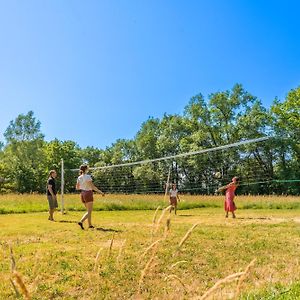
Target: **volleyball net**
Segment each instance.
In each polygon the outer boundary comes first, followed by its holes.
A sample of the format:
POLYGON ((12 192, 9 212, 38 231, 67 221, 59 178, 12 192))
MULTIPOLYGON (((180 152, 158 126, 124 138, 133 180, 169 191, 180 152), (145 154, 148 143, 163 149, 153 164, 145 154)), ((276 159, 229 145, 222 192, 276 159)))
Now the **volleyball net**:
MULTIPOLYGON (((274 144, 271 138, 267 137, 252 139, 210 148, 152 159, 143 160, 132 162, 125 162, 113 165, 101 165, 101 162, 90 168, 90 172, 96 185, 106 193, 146 194, 155 193, 165 193, 166 184, 176 183, 180 192, 195 194, 213 194, 218 187, 231 181, 232 177, 236 176, 240 177, 241 184, 239 189, 240 193, 249 194, 272 194, 277 192, 285 182, 278 180, 274 174, 274 161, 269 159, 275 156, 270 152, 274 152, 274 144), (214 176, 217 172, 219 176, 214 176)), ((62 174, 68 174, 68 180, 72 181, 74 186, 79 169, 62 170, 62 174)), ((289 183, 298 182, 297 179, 291 179, 289 183)), ((61 182, 66 182, 65 175, 61 182)))

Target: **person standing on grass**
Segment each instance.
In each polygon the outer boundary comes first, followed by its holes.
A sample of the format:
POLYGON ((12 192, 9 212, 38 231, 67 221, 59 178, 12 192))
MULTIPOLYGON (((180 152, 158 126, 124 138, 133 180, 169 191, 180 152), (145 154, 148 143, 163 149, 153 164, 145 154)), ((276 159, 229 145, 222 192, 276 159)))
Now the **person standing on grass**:
POLYGON ((234 201, 235 193, 236 188, 239 186, 239 177, 236 177, 236 176, 232 178, 232 182, 225 186, 219 188, 218 191, 220 192, 225 191, 225 201, 224 206, 226 214, 225 217, 228 218, 229 211, 230 213, 231 211, 233 219, 234 218, 236 218, 235 213, 234 211, 237 209, 234 201))
POLYGON ((55 179, 57 176, 57 174, 55 170, 51 170, 49 173, 49 177, 47 181, 47 196, 49 207, 49 215, 48 220, 54 221, 54 212, 55 210, 58 206, 56 194, 57 194, 56 188, 56 184, 55 179))
POLYGON ((177 211, 177 201, 180 202, 180 198, 179 197, 177 188, 175 182, 174 184, 173 182, 172 187, 169 191, 170 199, 170 205, 173 207, 170 209, 174 209, 175 215, 178 213, 176 213, 177 211))
POLYGON ((82 217, 78 224, 81 228, 82 229, 84 229, 83 223, 87 218, 88 222, 88 227, 90 228, 94 228, 91 221, 91 217, 93 208, 93 191, 95 191, 103 195, 104 197, 104 193, 93 184, 91 175, 88 175, 88 166, 86 165, 81 165, 80 168, 80 174, 78 178, 77 177, 76 189, 81 191, 81 200, 82 202, 85 206, 87 211, 82 217))

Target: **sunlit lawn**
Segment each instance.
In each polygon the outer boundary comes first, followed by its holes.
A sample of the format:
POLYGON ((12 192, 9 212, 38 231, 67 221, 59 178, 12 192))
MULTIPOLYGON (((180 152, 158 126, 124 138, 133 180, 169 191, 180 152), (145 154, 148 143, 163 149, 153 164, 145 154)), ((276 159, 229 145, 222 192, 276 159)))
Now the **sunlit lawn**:
MULTIPOLYGON (((178 216, 171 215, 170 228, 168 232, 166 225, 169 216, 168 212, 163 216, 159 225, 153 226, 154 210, 122 211, 95 211, 92 216, 96 230, 81 230, 76 223, 84 212, 70 211, 64 215, 56 213, 56 222, 47 221, 47 212, 0 215, 0 239, 1 243, 0 260, 0 299, 16 299, 16 291, 23 295, 15 277, 12 277, 11 265, 10 244, 18 271, 32 299, 188 299, 200 296, 222 278, 234 273, 243 271, 252 260, 257 259, 240 286, 241 298, 248 299, 300 299, 300 267, 299 263, 300 243, 300 209, 238 209, 236 219, 224 219, 221 197, 210 201, 220 202, 217 207, 208 207, 178 211, 178 216), (178 245, 186 233, 194 224, 198 224, 179 250, 178 245), (157 241, 145 254, 146 249, 155 241, 157 241)), ((214 299, 232 299, 236 291, 237 281, 221 285, 213 294, 214 299)), ((293 203, 298 203, 296 198, 281 200, 277 198, 278 204, 287 200, 293 203)), ((158 224, 162 211, 157 213, 156 224, 158 224)), ((76 195, 73 201, 79 201, 76 195)))

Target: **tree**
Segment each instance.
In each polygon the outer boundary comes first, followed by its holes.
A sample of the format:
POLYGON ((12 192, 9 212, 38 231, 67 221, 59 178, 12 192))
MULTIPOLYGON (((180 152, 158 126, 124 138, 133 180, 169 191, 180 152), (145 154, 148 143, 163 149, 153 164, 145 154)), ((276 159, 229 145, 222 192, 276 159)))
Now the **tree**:
POLYGON ((147 159, 151 159, 159 157, 159 152, 157 148, 157 142, 160 134, 160 130, 159 123, 160 125, 160 120, 156 118, 149 118, 147 121, 142 124, 141 128, 137 134, 135 138, 136 147, 137 149, 138 159, 140 160, 147 159))
POLYGON ((46 175, 45 171, 45 158, 43 149, 44 143, 44 136, 40 131, 40 121, 36 120, 31 110, 25 115, 20 114, 15 120, 10 122, 10 124, 6 130, 4 135, 6 139, 6 145, 4 149, 3 162, 3 170, 4 176, 7 180, 7 186, 13 190, 20 193, 37 191, 41 192, 45 190, 45 183, 44 183, 46 175))
MULTIPOLYGON (((64 166, 65 172, 64 176, 65 180, 65 188, 66 192, 73 192, 75 189, 76 178, 78 174, 78 172, 70 170, 74 169, 78 169, 80 165, 84 162, 83 158, 81 156, 81 151, 79 147, 75 142, 71 141, 62 141, 55 139, 45 145, 46 165, 47 172, 52 169, 56 169, 59 175, 61 168, 61 159, 65 160, 64 161, 64 166)), ((59 177, 57 180, 59 186, 60 184, 59 177)))
MULTIPOLYGON (((279 179, 287 180, 290 179, 300 179, 300 86, 296 89, 294 89, 289 92, 284 102, 281 102, 276 98, 271 108, 273 120, 273 129, 276 136, 278 137, 277 142, 277 159, 276 172, 279 179)), ((291 183, 288 185, 281 185, 280 190, 286 193, 300 194, 300 188, 299 183, 292 185, 291 183)))
POLYGON ((14 121, 10 121, 10 123, 4 134, 4 136, 6 139, 7 143, 17 142, 30 141, 39 140, 43 140, 44 136, 40 131, 40 127, 41 125, 40 121, 39 121, 35 119, 33 111, 29 111, 26 115, 20 114, 14 121))
POLYGON ((100 160, 101 154, 104 151, 94 147, 89 147, 89 146, 79 151, 81 152, 80 154, 83 161, 87 163, 90 167, 95 166, 95 164, 99 162, 100 160))

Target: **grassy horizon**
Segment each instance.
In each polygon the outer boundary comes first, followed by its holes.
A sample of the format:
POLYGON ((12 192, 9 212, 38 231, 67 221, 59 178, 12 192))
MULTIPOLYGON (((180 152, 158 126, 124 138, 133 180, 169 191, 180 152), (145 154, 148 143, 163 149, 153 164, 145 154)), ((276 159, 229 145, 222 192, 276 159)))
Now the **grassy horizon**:
MULTIPOLYGON (((168 205, 168 198, 164 199, 164 195, 151 194, 147 195, 143 194, 108 194, 104 197, 95 194, 94 211, 110 211, 133 210, 155 210, 158 206, 165 207, 168 205)), ((0 196, 0 214, 20 213, 43 212, 48 211, 48 203, 45 195, 37 194, 5 194, 0 196)), ((237 196, 235 201, 239 209, 300 209, 300 202, 299 197, 293 196, 237 196)), ((186 195, 181 195, 181 201, 178 205, 178 209, 182 210, 198 208, 221 208, 224 204, 224 196, 186 195)), ((64 206, 66 211, 84 211, 85 209, 81 202, 79 194, 68 194, 64 196, 64 206)), ((59 210, 61 207, 61 202, 60 195, 58 195, 59 210)))

